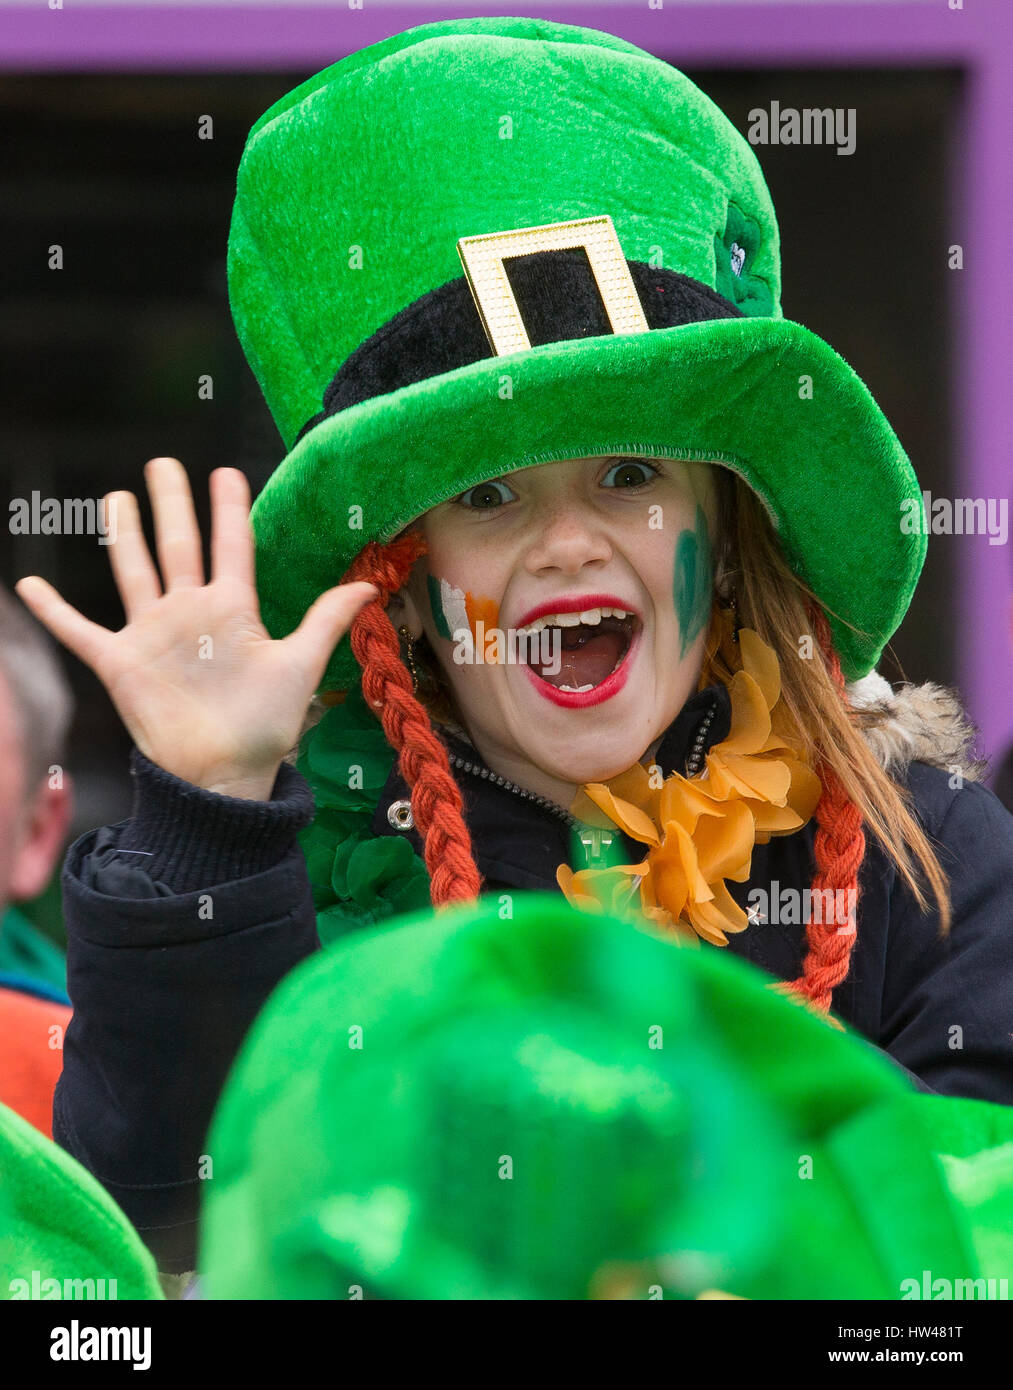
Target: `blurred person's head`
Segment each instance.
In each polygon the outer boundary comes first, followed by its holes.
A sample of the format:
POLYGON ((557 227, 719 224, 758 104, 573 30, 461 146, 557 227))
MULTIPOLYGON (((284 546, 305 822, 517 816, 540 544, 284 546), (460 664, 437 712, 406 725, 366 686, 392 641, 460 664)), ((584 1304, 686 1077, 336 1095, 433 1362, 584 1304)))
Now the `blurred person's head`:
POLYGON ((0 916, 10 901, 30 899, 44 890, 64 842, 72 807, 69 777, 62 763, 72 711, 72 693, 45 632, 7 590, 0 585, 0 916))

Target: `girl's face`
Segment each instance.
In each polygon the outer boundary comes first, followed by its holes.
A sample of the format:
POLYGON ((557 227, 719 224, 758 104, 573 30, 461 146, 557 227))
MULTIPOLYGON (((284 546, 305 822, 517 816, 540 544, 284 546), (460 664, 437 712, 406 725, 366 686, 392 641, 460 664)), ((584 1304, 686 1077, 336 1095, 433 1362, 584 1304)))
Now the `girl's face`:
POLYGON ((716 501, 712 471, 706 464, 612 456, 543 464, 488 481, 429 511, 416 524, 428 544, 401 596, 404 616, 414 636, 426 632, 474 744, 493 771, 567 806, 579 785, 619 775, 652 749, 697 686, 713 596, 712 546, 716 501))

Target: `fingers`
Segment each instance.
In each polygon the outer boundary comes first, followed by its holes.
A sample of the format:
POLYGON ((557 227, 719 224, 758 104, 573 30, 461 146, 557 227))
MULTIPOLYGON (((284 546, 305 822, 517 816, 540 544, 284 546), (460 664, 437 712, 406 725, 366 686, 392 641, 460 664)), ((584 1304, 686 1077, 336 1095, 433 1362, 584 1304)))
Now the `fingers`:
POLYGON ((246 477, 240 470, 232 468, 220 468, 211 473, 212 527, 211 549, 212 579, 233 578, 253 587, 255 582, 254 545, 249 519, 250 505, 250 490, 246 477))
POLYGON ((114 538, 109 547, 110 563, 128 624, 142 611, 161 597, 161 585, 144 536, 137 500, 131 492, 112 492, 106 499, 106 505, 115 518, 114 538))
POLYGON ((379 592, 376 586, 363 580, 329 589, 317 599, 307 612, 297 630, 284 639, 284 644, 291 649, 294 659, 304 666, 311 677, 313 688, 319 683, 331 654, 358 614, 367 603, 377 598, 379 592))
POLYGON ((115 634, 86 618, 61 597, 54 587, 39 576, 29 576, 18 581, 14 587, 19 596, 36 618, 61 642, 74 654, 97 673, 103 654, 115 634))
POLYGON ((155 458, 145 465, 145 475, 154 514, 156 545, 164 585, 167 592, 182 588, 201 587, 204 582, 201 540, 186 472, 178 460, 170 458, 155 458))

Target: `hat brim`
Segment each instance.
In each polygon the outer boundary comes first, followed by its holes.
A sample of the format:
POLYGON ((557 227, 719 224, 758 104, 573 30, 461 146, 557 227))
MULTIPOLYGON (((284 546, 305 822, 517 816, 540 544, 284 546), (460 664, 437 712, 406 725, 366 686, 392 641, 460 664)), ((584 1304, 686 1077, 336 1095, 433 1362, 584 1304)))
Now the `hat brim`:
MULTIPOLYGON (((356 554, 369 539, 388 541, 416 517, 481 481, 550 461, 619 453, 721 464, 738 473, 767 506, 787 560, 825 605, 846 680, 856 680, 871 671, 907 609, 924 561, 926 541, 922 526, 905 526, 906 502, 922 503, 919 482, 896 435, 862 380, 829 344, 801 325, 780 318, 710 320, 651 332, 564 341, 468 365, 341 411, 308 431, 271 477, 252 509, 262 618, 274 637, 293 631, 316 596, 339 582, 356 554)), ((346 636, 334 652, 323 683, 345 689, 361 676, 346 636)))

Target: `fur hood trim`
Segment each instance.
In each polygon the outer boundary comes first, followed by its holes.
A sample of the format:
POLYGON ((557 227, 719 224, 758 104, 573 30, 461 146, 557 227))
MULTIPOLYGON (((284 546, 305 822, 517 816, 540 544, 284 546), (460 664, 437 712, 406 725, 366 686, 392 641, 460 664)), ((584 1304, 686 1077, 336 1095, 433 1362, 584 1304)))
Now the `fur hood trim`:
POLYGON ((877 723, 862 732, 884 770, 892 774, 903 773, 911 762, 920 761, 953 773, 959 772, 965 781, 980 781, 987 771, 987 762, 976 757, 972 747, 978 732, 968 718, 956 691, 932 682, 900 684, 896 689, 876 671, 845 687, 853 708, 864 710, 877 718, 877 723))

